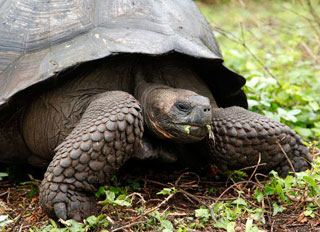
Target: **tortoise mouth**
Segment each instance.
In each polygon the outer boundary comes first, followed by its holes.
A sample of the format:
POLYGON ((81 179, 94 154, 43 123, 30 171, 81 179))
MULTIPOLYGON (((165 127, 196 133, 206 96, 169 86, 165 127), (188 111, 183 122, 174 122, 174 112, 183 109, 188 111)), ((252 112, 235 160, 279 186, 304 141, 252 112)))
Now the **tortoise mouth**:
POLYGON ((173 123, 177 130, 178 129, 181 134, 181 137, 183 134, 183 137, 188 137, 194 139, 201 140, 207 135, 208 131, 206 125, 189 124, 183 123, 173 123))

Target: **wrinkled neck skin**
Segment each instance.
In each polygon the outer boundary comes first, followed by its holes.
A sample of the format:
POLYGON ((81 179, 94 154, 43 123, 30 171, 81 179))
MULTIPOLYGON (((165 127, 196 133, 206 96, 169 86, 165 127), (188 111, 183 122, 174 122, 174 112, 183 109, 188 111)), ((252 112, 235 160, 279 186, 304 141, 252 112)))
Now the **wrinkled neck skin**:
POLYGON ((135 96, 140 102, 143 108, 144 121, 148 129, 158 138, 171 140, 182 143, 194 143, 200 141, 206 137, 208 131, 208 127, 211 123, 211 107, 217 107, 213 97, 207 86, 188 68, 184 69, 184 64, 167 61, 163 63, 141 65, 135 74, 135 96))
POLYGON ((158 120, 166 121, 169 119, 165 117, 157 118, 160 116, 160 112, 152 110, 154 104, 150 101, 152 100, 151 96, 154 91, 159 90, 165 90, 170 88, 169 86, 151 83, 148 83, 144 80, 140 80, 138 85, 137 83, 137 86, 135 90, 135 95, 136 97, 139 101, 142 106, 143 110, 143 114, 145 123, 150 130, 158 137, 162 139, 171 139, 174 137, 168 133, 167 133, 165 129, 158 126, 157 121, 158 120))

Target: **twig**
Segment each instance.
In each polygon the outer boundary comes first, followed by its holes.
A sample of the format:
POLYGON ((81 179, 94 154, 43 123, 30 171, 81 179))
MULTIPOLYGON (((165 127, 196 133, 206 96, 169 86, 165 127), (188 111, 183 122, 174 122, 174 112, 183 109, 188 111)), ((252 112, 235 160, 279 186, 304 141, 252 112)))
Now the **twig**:
POLYGON ((131 220, 133 222, 138 220, 144 216, 145 216, 158 209, 163 205, 169 201, 175 194, 176 193, 172 193, 160 203, 156 206, 146 211, 142 214, 131 220))
MULTIPOLYGON (((212 207, 211 207, 194 195, 190 193, 189 193, 178 186, 179 185, 174 186, 165 184, 155 181, 149 180, 145 180, 152 183, 158 184, 162 186, 169 187, 174 187, 178 190, 176 191, 183 193, 187 199, 190 198, 194 200, 207 207, 210 212, 212 218, 215 223, 216 221, 214 214, 212 207)), ((179 184, 179 181, 183 175, 185 173, 181 174, 175 183, 179 184)), ((200 181, 200 177, 198 180, 200 181)), ((197 174, 196 176, 198 177, 197 174)), ((187 174, 189 174, 188 172, 187 174)))
POLYGON ((309 46, 304 42, 302 42, 301 45, 309 56, 318 64, 320 64, 320 60, 315 56, 309 46))
POLYGON ((307 0, 307 4, 309 8, 309 11, 313 17, 315 22, 319 25, 317 26, 320 27, 320 18, 315 11, 310 0, 307 0))
MULTIPOLYGON (((257 164, 256 163, 255 168, 253 172, 249 178, 248 181, 251 181, 252 178, 255 174, 261 161, 261 153, 259 152, 258 156, 259 154, 259 156, 257 164)), ((249 182, 247 182, 244 187, 245 188, 246 188, 249 182)))
POLYGON ((113 220, 108 216, 106 216, 106 218, 111 225, 114 225, 115 224, 114 220, 113 220))
POLYGON ((199 175, 195 174, 197 173, 189 172, 184 172, 186 173, 182 173, 175 182, 175 186, 178 186, 180 181, 183 176, 191 174, 195 176, 196 176, 197 180, 197 184, 198 186, 200 182, 200 178, 199 175))
POLYGON ((262 187, 262 186, 252 181, 239 181, 241 182, 237 182, 233 184, 223 191, 216 200, 213 206, 218 203, 218 202, 222 197, 225 194, 231 189, 235 187, 236 185, 240 185, 248 182, 251 184, 256 185, 260 187, 262 187))
MULTIPOLYGON (((258 186, 262 186, 262 185, 258 178, 256 177, 261 176, 266 178, 269 176, 260 173, 256 173, 255 176, 255 178, 256 182, 260 185, 258 186)), ((265 194, 267 202, 269 208, 271 209, 271 203, 268 195, 266 194, 265 194)), ((267 212, 267 215, 269 223, 271 223, 272 220, 271 219, 270 213, 267 212)), ((263 207, 265 210, 265 207, 264 198, 262 202, 263 203, 263 207)), ((264 189, 263 191, 265 192, 264 189)))
POLYGON ((270 76, 271 77, 275 80, 278 86, 281 86, 277 79, 272 73, 269 69, 269 68, 265 66, 263 62, 255 55, 247 45, 244 38, 243 25, 241 22, 240 26, 241 24, 241 35, 242 37, 241 44, 248 52, 261 66, 270 76))
POLYGON ((259 164, 251 166, 250 166, 243 168, 239 169, 239 171, 243 171, 252 169, 257 167, 258 166, 259 167, 264 166, 267 164, 265 163, 260 163, 262 164, 257 165, 259 164))
POLYGON ((303 202, 317 202, 319 199, 319 197, 306 197, 304 198, 303 196, 299 197, 294 196, 290 194, 286 194, 287 197, 291 200, 297 202, 301 202, 303 199, 303 202))
MULTIPOLYGON (((215 201, 217 199, 216 197, 204 196, 197 196, 200 198, 204 199, 211 200, 215 201)), ((227 197, 225 198, 221 198, 218 200, 225 201, 226 201, 238 199, 238 197, 227 197)), ((251 200, 252 199, 251 195, 250 197, 244 196, 244 200, 245 199, 251 200)))
POLYGON ((279 142, 277 140, 277 143, 282 152, 286 158, 294 174, 295 179, 296 177, 296 172, 293 166, 291 161, 286 153, 279 142))
POLYGON ((8 192, 8 191, 1 193, 0 196, 1 197, 9 193, 8 192))
POLYGON ((126 228, 128 228, 135 225, 147 222, 144 220, 145 221, 140 221, 131 223, 120 227, 115 229, 111 230, 113 232, 122 230, 126 228))
POLYGON ((181 212, 183 213, 176 212, 172 212, 174 213, 169 213, 168 216, 179 216, 177 217, 182 216, 189 216, 194 214, 192 213, 187 213, 181 212))
POLYGON ((41 182, 41 181, 36 179, 30 174, 28 174, 28 176, 33 183, 39 188, 40 188, 41 182))
POLYGON ((210 212, 212 219, 215 223, 217 222, 214 216, 213 207, 211 207, 194 195, 182 189, 178 189, 178 191, 179 191, 193 199, 197 201, 201 204, 207 207, 207 208, 210 212))
POLYGON ((276 220, 273 220, 271 224, 271 232, 275 231, 273 230, 275 221, 276 220))
POLYGON ((13 225, 12 226, 11 230, 9 232, 17 231, 15 229, 15 228, 18 224, 20 221, 22 217, 25 213, 26 209, 25 210, 25 205, 22 207, 24 207, 21 211, 21 213, 17 216, 15 221, 13 225))
MULTIPOLYGON (((195 205, 195 203, 189 196, 185 194, 184 197, 193 205, 195 205)), ((183 192, 181 190, 178 191, 183 192)))
POLYGON ((145 179, 145 181, 151 183, 159 185, 165 187, 169 187, 169 188, 174 186, 172 185, 166 184, 156 181, 148 179, 145 179))
POLYGON ((234 42, 243 46, 247 51, 260 66, 269 74, 271 78, 273 78, 276 82, 278 86, 281 86, 277 79, 272 73, 269 69, 269 68, 265 66, 263 62, 255 55, 247 45, 244 38, 243 25, 244 24, 240 24, 241 28, 241 36, 242 36, 241 40, 237 39, 238 38, 231 33, 226 32, 224 29, 218 27, 214 27, 214 31, 215 30, 221 34, 223 36, 224 36, 234 42), (231 36, 231 37, 229 36, 230 34, 231 36))
POLYGON ((143 205, 146 203, 145 199, 143 197, 140 193, 134 192, 130 194, 124 199, 126 200, 132 197, 131 203, 133 201, 135 196, 137 196, 141 199, 137 202, 139 203, 141 201, 143 205))
POLYGON ((10 188, 9 186, 7 193, 8 192, 6 200, 8 205, 10 202, 10 188))
POLYGON ((314 24, 312 18, 310 18, 304 15, 300 14, 297 12, 289 8, 285 7, 283 8, 289 11, 298 16, 299 16, 308 22, 310 26, 314 31, 317 37, 319 38, 320 36, 320 34, 317 27, 314 24))

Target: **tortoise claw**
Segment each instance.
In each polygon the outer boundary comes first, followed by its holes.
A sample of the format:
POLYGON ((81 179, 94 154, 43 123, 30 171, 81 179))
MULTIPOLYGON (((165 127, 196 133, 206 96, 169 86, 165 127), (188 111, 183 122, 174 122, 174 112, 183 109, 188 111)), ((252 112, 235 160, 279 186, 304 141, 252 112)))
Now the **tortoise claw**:
POLYGON ((89 216, 97 213, 96 206, 96 201, 94 195, 89 193, 81 192, 70 190, 66 192, 58 191, 59 192, 48 189, 50 190, 44 192, 46 193, 41 195, 41 203, 46 214, 52 217, 56 218, 60 218, 64 220, 71 218, 77 221, 81 221, 89 216), (48 196, 55 195, 53 200, 48 196))

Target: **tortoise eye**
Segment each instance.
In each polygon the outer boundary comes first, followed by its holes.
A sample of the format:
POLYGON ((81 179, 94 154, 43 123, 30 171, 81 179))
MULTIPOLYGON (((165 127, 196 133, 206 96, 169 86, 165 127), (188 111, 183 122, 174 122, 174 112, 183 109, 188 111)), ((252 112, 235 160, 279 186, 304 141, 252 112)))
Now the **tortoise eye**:
POLYGON ((190 104, 183 102, 177 102, 175 105, 177 109, 184 112, 188 112, 190 109, 190 104))

